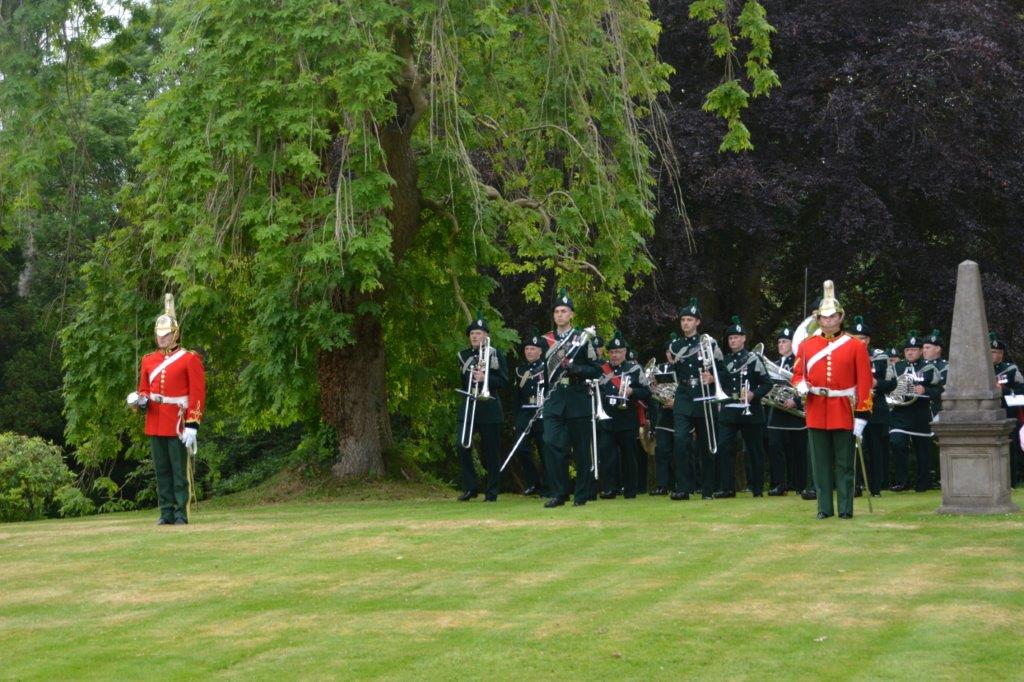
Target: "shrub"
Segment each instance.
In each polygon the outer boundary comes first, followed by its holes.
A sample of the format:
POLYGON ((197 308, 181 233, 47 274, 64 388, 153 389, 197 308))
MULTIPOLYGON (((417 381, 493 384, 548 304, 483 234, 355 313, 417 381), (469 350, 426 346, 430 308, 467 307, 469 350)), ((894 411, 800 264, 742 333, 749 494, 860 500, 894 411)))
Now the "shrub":
POLYGON ((66 465, 60 448, 37 437, 28 437, 9 432, 0 434, 0 521, 14 521, 38 519, 52 512, 54 498, 58 490, 73 483, 73 476, 66 465))

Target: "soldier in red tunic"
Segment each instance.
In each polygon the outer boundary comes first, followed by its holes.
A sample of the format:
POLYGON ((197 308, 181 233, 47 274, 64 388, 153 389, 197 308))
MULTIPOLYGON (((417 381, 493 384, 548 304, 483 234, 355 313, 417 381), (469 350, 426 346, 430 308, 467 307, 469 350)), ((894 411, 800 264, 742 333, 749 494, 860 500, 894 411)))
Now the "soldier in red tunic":
POLYGON ((820 335, 810 335, 800 343, 796 353, 792 382, 804 399, 813 477, 817 493, 818 519, 824 519, 834 515, 832 489, 836 488, 840 518, 852 519, 854 491, 854 438, 860 438, 872 409, 873 375, 867 349, 863 343, 842 331, 843 309, 835 297, 832 281, 825 281, 822 301, 812 315, 820 330, 820 335))
POLYGON ((146 412, 145 431, 150 440, 155 469, 160 517, 157 525, 187 525, 191 478, 190 455, 196 452, 197 432, 205 406, 205 375, 200 355, 179 347, 179 328, 175 313, 173 295, 165 294, 165 312, 156 319, 154 330, 158 349, 142 358, 138 390, 128 395, 128 403, 134 410, 142 409, 146 412))

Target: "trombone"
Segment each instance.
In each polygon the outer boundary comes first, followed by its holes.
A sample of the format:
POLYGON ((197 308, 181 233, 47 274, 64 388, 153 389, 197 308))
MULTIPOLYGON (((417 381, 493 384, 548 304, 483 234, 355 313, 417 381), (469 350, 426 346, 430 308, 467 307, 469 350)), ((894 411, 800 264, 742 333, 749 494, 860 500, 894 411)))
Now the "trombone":
POLYGON ((595 480, 598 480, 598 472, 599 468, 598 455, 597 430, 597 422, 611 419, 611 417, 605 412, 603 408, 600 390, 601 379, 591 379, 586 381, 590 390, 592 409, 592 417, 591 422, 592 430, 591 453, 593 475, 595 480))
POLYGON ((476 357, 468 373, 466 390, 457 389, 457 392, 467 396, 464 406, 460 444, 463 448, 469 449, 472 445, 472 440, 477 402, 491 399, 489 388, 489 377, 491 353, 490 336, 485 336, 479 347, 476 357), (474 375, 480 367, 483 367, 483 377, 481 382, 474 382, 474 375))
POLYGON ((702 397, 694 399, 703 403, 703 412, 707 437, 707 443, 711 454, 716 454, 718 449, 717 436, 714 429, 714 412, 713 403, 726 401, 730 399, 721 388, 714 355, 714 342, 711 336, 707 334, 702 334, 699 341, 698 357, 701 367, 699 382, 702 397), (703 372, 711 373, 714 380, 715 387, 713 392, 703 380, 703 372))

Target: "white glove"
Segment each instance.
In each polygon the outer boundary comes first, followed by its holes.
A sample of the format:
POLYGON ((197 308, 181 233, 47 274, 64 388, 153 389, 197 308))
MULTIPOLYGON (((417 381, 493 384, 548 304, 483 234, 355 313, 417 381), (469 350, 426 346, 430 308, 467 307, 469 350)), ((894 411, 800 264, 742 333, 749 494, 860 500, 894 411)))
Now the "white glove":
POLYGON ((856 438, 861 438, 864 430, 867 424, 867 420, 860 418, 854 418, 853 433, 856 438))
POLYGON ((184 428, 184 430, 180 438, 186 449, 190 452, 195 452, 197 448, 197 429, 190 427, 184 428))
POLYGON ((1024 428, 1022 428, 1019 432, 1019 437, 1022 449, 1024 449, 1024 428))
POLYGON ((138 394, 137 392, 131 392, 126 399, 128 406, 143 407, 147 404, 148 400, 146 396, 138 394))
POLYGON ((806 397, 809 392, 809 386, 806 381, 800 381, 796 386, 797 393, 801 398, 806 397))

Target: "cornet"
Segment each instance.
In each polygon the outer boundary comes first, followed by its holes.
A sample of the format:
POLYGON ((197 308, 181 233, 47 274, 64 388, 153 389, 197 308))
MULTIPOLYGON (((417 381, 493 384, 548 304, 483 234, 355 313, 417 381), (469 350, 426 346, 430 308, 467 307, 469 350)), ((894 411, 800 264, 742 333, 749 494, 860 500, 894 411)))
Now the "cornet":
POLYGON ((615 405, 618 409, 627 409, 629 399, 627 394, 631 384, 631 378, 628 374, 620 377, 620 384, 618 392, 614 395, 608 397, 609 402, 615 405))

